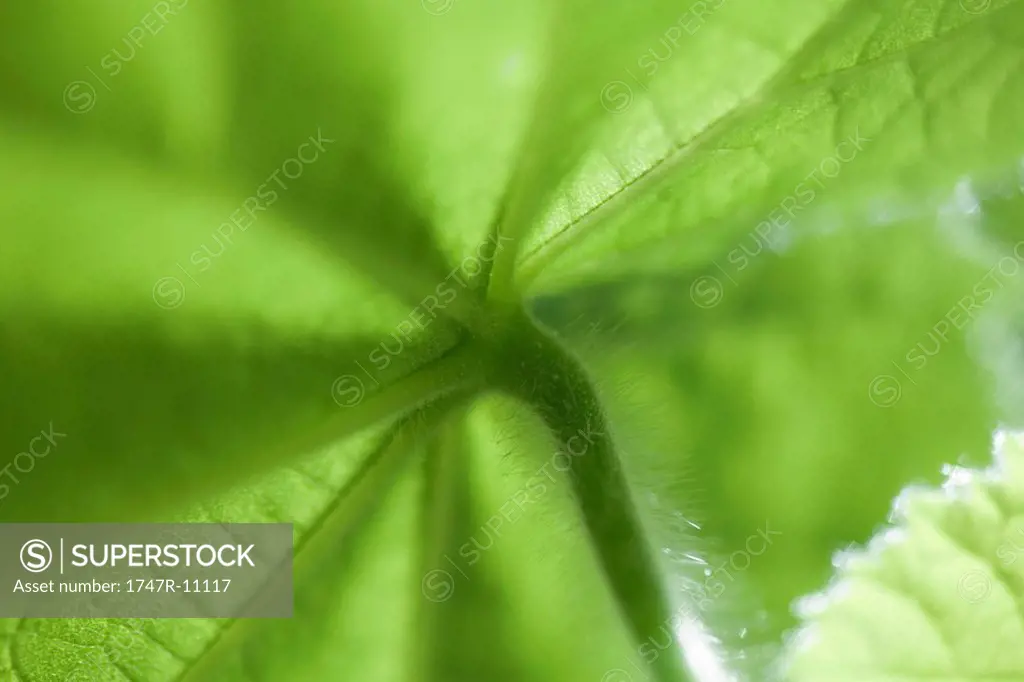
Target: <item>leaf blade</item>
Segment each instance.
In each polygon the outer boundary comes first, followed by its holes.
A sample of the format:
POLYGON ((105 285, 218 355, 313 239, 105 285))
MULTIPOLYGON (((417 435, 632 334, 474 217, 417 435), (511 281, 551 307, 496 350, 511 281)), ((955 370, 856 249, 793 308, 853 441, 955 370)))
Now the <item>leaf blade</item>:
MULTIPOLYGON (((437 391, 424 377, 409 385, 409 396, 375 392, 452 350, 459 338, 453 327, 428 318, 413 326, 404 306, 293 236, 286 216, 270 214, 235 242, 220 240, 213 228, 239 206, 231 189, 196 188, 176 177, 88 145, 67 144, 57 152, 24 129, 22 137, 2 137, 4 152, 0 172, 10 191, 0 197, 0 215, 12 227, 0 257, 1 364, 10 380, 0 392, 0 402, 11 416, 0 428, 0 441, 11 454, 24 451, 35 432, 49 425, 68 436, 62 464, 37 468, 4 499, 3 518, 94 518, 173 501, 176 487, 199 493, 275 464, 284 453, 293 455, 373 422, 392 409, 404 410, 437 391), (38 490, 60 491, 61 506, 46 505, 38 490), (166 487, 145 468, 162 464, 166 487), (88 498, 86 481, 111 495, 88 498), (54 186, 61 188, 61 201, 49 200, 54 186)), ((463 380, 452 373, 443 382, 463 380)))
MULTIPOLYGON (((841 218, 855 224, 885 209, 900 211, 910 204, 926 211, 942 199, 935 190, 949 188, 965 173, 982 172, 1011 163, 1024 147, 1013 123, 1021 100, 1016 65, 1023 38, 1018 30, 1021 5, 1013 1, 978 15, 948 13, 948 17, 933 6, 917 15, 901 5, 883 9, 885 22, 864 4, 854 3, 839 18, 862 17, 851 26, 828 16, 809 26, 801 19, 805 35, 790 48, 804 63, 776 62, 778 71, 758 72, 734 94, 728 81, 715 85, 724 104, 703 115, 672 99, 673 83, 684 77, 682 57, 708 61, 713 38, 731 31, 726 18, 756 11, 732 3, 708 21, 694 41, 708 35, 706 43, 682 47, 651 81, 658 94, 634 107, 632 125, 614 129, 564 196, 517 265, 517 287, 551 291, 640 269, 660 274, 714 259, 747 231, 765 225, 770 230, 841 218), (855 48, 864 42, 864 23, 885 35, 860 58, 855 48), (860 152, 836 147, 861 136, 870 140, 860 152), (667 127, 666 112, 682 112, 680 130, 667 127), (663 133, 635 137, 652 128, 663 133)), ((736 55, 738 63, 755 63, 757 53, 736 55)))

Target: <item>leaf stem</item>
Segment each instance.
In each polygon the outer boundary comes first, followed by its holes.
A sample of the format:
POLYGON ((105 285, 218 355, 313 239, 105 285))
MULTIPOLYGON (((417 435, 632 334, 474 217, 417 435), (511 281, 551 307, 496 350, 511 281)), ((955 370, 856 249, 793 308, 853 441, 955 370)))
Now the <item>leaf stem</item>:
MULTIPOLYGON (((495 356, 490 364, 497 374, 492 381, 535 408, 563 450, 571 455, 570 475, 574 494, 593 547, 619 607, 638 646, 652 637, 660 637, 659 630, 670 623, 672 610, 663 582, 642 529, 620 461, 621 454, 609 432, 609 424, 591 381, 578 361, 554 339, 539 328, 521 311, 519 319, 512 321, 511 334, 494 345, 495 356)), ((671 650, 651 663, 655 677, 663 682, 687 681, 683 653, 674 640, 671 650)))

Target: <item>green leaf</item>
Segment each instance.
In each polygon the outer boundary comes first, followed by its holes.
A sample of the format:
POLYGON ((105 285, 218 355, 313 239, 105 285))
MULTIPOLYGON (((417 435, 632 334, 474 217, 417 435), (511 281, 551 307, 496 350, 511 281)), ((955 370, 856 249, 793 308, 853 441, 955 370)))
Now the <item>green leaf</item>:
POLYGON ((22 228, 6 235, 0 278, 0 304, 5 320, 0 332, 0 366, 12 389, 0 393, 0 405, 9 417, 0 428, 0 442, 8 453, 24 452, 34 437, 50 427, 63 435, 52 456, 26 472, 27 462, 19 463, 1 509, 5 521, 146 517, 203 495, 407 409, 463 380, 462 374, 409 376, 422 361, 441 357, 457 340, 451 331, 425 339, 409 334, 408 309, 330 261, 307 243, 293 239, 282 216, 271 214, 205 272, 190 276, 177 268, 193 253, 205 254, 212 244, 210 229, 238 204, 229 194, 192 191, 164 175, 150 172, 117 155, 66 145, 59 153, 24 131, 20 140, 5 137, 2 175, 8 190, 0 200, 0 214, 22 228), (401 391, 387 392, 387 385, 408 376, 401 391), (60 202, 48 201, 52 186, 61 188, 60 202), (353 397, 347 376, 363 382, 353 397))
POLYGON ((380 553, 378 546, 389 550, 410 544, 409 532, 415 532, 412 515, 388 513, 398 505, 400 509, 409 504, 420 478, 411 474, 425 439, 430 437, 435 422, 450 409, 450 403, 444 399, 411 415, 393 429, 374 456, 366 462, 346 489, 340 490, 317 522, 317 529, 309 534, 296 562, 296 621, 304 625, 298 629, 291 620, 246 620, 217 642, 195 665, 184 679, 194 682, 206 680, 246 680, 252 668, 298 680, 330 678, 356 671, 383 680, 403 669, 399 661, 386 662, 380 658, 354 654, 363 650, 355 639, 373 632, 390 637, 394 647, 407 649, 408 634, 394 625, 411 617, 407 599, 391 597, 388 604, 378 603, 378 621, 356 624, 345 619, 343 604, 359 597, 358 589, 367 596, 382 595, 381 578, 399 578, 408 568, 405 551, 380 553), (325 631, 353 648, 347 656, 336 647, 323 647, 325 631), (389 629, 387 616, 393 617, 389 629))
MULTIPOLYGON (((509 641, 513 633, 509 631, 510 609, 504 606, 507 598, 498 573, 489 562, 475 567, 481 556, 480 547, 491 548, 500 538, 500 527, 506 519, 487 515, 489 500, 474 483, 482 478, 480 456, 486 452, 477 441, 471 410, 464 408, 455 410, 445 418, 424 454, 424 481, 422 515, 421 585, 422 599, 416 599, 419 605, 418 628, 419 651, 409 658, 419 662, 422 680, 480 679, 509 680, 521 679, 523 661, 509 641), (472 543, 482 530, 486 538, 472 543)), ((489 437, 488 426, 481 427, 489 437)))
MULTIPOLYGON (((575 0, 478 3, 455 0, 363 0, 294 4, 131 0, 109 7, 49 2, 6 8, 0 27, 0 216, 5 228, 0 253, 0 451, 11 455, 0 482, 0 521, 293 521, 296 529, 296 617, 282 620, 6 621, 0 628, 0 680, 164 682, 499 680, 606 682, 764 679, 790 620, 790 599, 822 585, 834 548, 866 540, 900 486, 929 478, 939 463, 972 456, 994 423, 1024 362, 992 357, 1018 341, 1019 306, 965 300, 1006 256, 1017 210, 997 224, 983 184, 1024 156, 1020 67, 1024 3, 1005 0, 706 1, 601 7, 575 0), (910 356, 946 322, 957 328, 919 368, 910 356), (882 387, 901 368, 895 403, 882 387), (958 308, 971 319, 965 330, 950 317, 958 308), (806 198, 811 170, 825 178, 806 198)), ((925 589, 937 576, 915 566, 905 589, 925 589)))
MULTIPOLYGON (((25 619, 3 621, 5 634, 2 674, 16 674, 19 680, 113 681, 122 679, 121 673, 153 681, 176 680, 206 657, 209 649, 224 635, 243 624, 238 621, 219 619, 96 619, 25 619)), ((356 490, 361 480, 364 486, 394 432, 394 424, 369 431, 332 446, 297 463, 262 476, 250 485, 240 486, 177 513, 172 521, 218 523, 237 522, 295 524, 296 560, 301 563, 324 522, 346 493, 356 490)), ((377 467, 377 471, 386 473, 387 467, 377 467)))
POLYGON ((995 2, 982 13, 970 13, 955 4, 937 1, 879 6, 872 2, 815 4, 778 3, 767 17, 756 2, 728 2, 702 22, 693 36, 677 45, 655 44, 637 59, 652 63, 653 77, 633 92, 632 104, 595 152, 592 160, 571 183, 518 263, 516 278, 519 287, 547 291, 637 272, 672 272, 717 258, 750 232, 773 234, 823 223, 854 225, 876 221, 879 214, 911 211, 920 216, 941 202, 956 180, 966 174, 996 170, 1017 159, 1024 142, 1018 120, 1024 87, 1017 64, 1024 41, 1024 4, 995 2), (732 41, 739 46, 723 54, 717 47, 732 41))
POLYGON ((950 478, 941 490, 909 489, 896 501, 894 525, 879 534, 865 550, 841 555, 836 581, 824 594, 808 600, 802 612, 808 622, 790 642, 786 670, 789 680, 886 680, 901 677, 974 680, 1010 679, 1024 674, 1024 626, 1020 604, 1024 591, 1024 576, 1017 562, 1023 544, 1021 522, 1024 517, 1024 441, 1018 433, 1000 432, 995 441, 996 466, 984 472, 957 467, 950 470, 950 478))
MULTIPOLYGON (((393 148, 394 77, 387 62, 372 61, 373 37, 387 29, 356 6, 320 2, 298 8, 271 2, 248 3, 241 12, 231 2, 191 5, 185 0, 176 0, 158 7, 138 1, 96 15, 83 3, 80 13, 62 5, 59 14, 44 4, 16 9, 7 26, 15 38, 0 51, 0 63, 12 70, 27 65, 40 78, 12 84, 12 101, 0 112, 43 119, 132 152, 142 162, 187 173, 193 180, 239 191, 235 206, 222 216, 210 217, 206 230, 222 249, 270 212, 290 215, 306 239, 401 295, 412 306, 423 300, 454 268, 434 242, 424 210, 408 192, 400 150, 393 148), (37 59, 30 38, 41 24, 54 34, 68 37, 64 48, 37 59), (51 97, 73 75, 85 78, 67 85, 63 103, 51 97), (91 31, 83 32, 76 16, 89 14, 91 31), (391 244, 387 252, 378 248, 380 238, 391 244)), ((465 318, 473 306, 471 293, 457 297, 441 314, 465 318)))
POLYGON ((600 12, 592 12, 591 3, 580 0, 560 0, 553 3, 543 52, 546 69, 537 93, 529 125, 520 144, 506 198, 496 219, 499 231, 515 240, 517 248, 508 250, 496 260, 491 293, 500 299, 514 298, 514 292, 509 289, 512 270, 523 239, 529 235, 558 184, 579 162, 588 150, 594 134, 610 110, 602 86, 612 73, 648 43, 657 39, 679 14, 678 3, 659 0, 638 6, 607 6, 600 12))

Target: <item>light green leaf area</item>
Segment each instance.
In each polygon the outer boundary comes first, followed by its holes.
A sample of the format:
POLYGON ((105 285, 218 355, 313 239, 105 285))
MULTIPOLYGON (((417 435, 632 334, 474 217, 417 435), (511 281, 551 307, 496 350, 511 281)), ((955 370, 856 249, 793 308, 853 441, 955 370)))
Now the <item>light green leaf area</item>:
POLYGON ((279 195, 273 210, 293 212, 320 246, 361 268, 370 268, 418 300, 441 280, 455 263, 472 252, 487 234, 504 187, 536 79, 538 34, 543 26, 538 2, 502 7, 466 5, 441 17, 405 1, 303 4, 170 1, 156 4, 135 0, 97 11, 86 3, 45 3, 11 9, 5 23, 10 37, 0 51, 9 97, 2 111, 37 123, 52 132, 62 130, 131 151, 153 165, 169 167, 206 184, 236 181, 245 191, 238 203, 265 184, 279 195), (326 137, 325 152, 298 177, 281 166, 310 135, 326 137), (36 35, 51 35, 63 49, 39 53, 36 35), (390 237, 388 250, 376 248, 384 237, 390 237))
MULTIPOLYGON (((486 395, 474 403, 466 419, 463 435, 472 492, 470 521, 462 521, 458 532, 450 533, 445 553, 423 571, 445 570, 452 589, 446 601, 428 605, 439 612, 437 623, 448 625, 432 636, 437 655, 445 655, 446 668, 433 668, 434 679, 596 680, 630 654, 628 631, 612 600, 610 585, 602 575, 572 495, 566 458, 555 440, 546 433, 539 418, 520 403, 498 395, 486 395)), ((425 581, 426 592, 436 601, 440 594, 425 581)))
POLYGON ((826 4, 774 3, 769 16, 756 3, 724 2, 711 15, 688 21, 693 33, 650 43, 649 49, 621 66, 621 88, 611 91, 609 106, 623 109, 577 178, 570 182, 517 266, 517 282, 533 291, 554 291, 576 283, 613 278, 637 271, 673 271, 715 258, 758 224, 805 226, 823 222, 858 224, 885 210, 905 211, 934 206, 961 175, 1000 167, 1014 160, 1022 143, 1018 112, 1024 86, 1020 68, 1024 4, 993 2, 975 15, 950 0, 906 4, 851 2, 841 8, 826 4))
MULTIPOLYGON (((9 619, 3 621, 4 635, 0 658, 0 679, 22 682, 81 681, 113 682, 127 677, 155 682, 178 680, 195 667, 220 640, 242 626, 240 621, 205 619, 9 619)), ((168 521, 211 523, 294 523, 296 564, 303 565, 313 541, 324 542, 325 522, 344 494, 349 493, 361 467, 386 440, 383 428, 378 428, 329 448, 290 467, 280 468, 250 485, 234 489, 174 514, 168 521)))
MULTIPOLYGON (((291 454, 308 451, 421 400, 437 387, 427 382, 379 403, 341 404, 333 386, 338 377, 357 377, 361 391, 371 395, 452 347, 456 334, 443 309, 410 321, 409 290, 417 290, 416 304, 452 270, 445 264, 415 276, 428 251, 397 237, 388 249, 370 249, 378 261, 324 249, 323 235, 353 235, 355 247, 384 236, 383 227, 418 230, 416 213, 380 186, 371 193, 342 180, 354 153, 323 119, 286 117, 289 123, 268 136, 257 127, 263 109, 288 99, 260 84, 209 82, 218 66, 227 70, 223 44, 210 45, 218 17, 201 4, 157 17, 149 4, 135 3, 115 11, 12 7, 1 57, 11 73, 40 76, 12 81, 0 117, 4 193, 0 205, 5 237, 0 259, 1 361, 5 378, 21 390, 5 392, 0 401, 6 415, 0 436, 4 452, 21 453, 38 433, 51 427, 62 434, 61 467, 37 467, 24 483, 26 494, 11 495, 1 511, 5 520, 141 518, 265 470, 291 454), (61 100, 53 95, 90 63, 109 79, 110 92, 93 80, 94 99, 81 100, 84 84, 61 100), (164 28, 150 40, 169 39, 165 47, 135 45, 123 35, 142 20, 164 28), (31 35, 47 28, 65 47, 35 56, 31 35), (335 185, 352 192, 341 204, 317 203, 316 193, 336 199, 335 185), (385 340, 396 357, 373 363, 385 340), (340 147, 315 148, 321 132, 340 147), (231 105, 203 95, 209 89, 222 98, 237 94, 231 105), (27 491, 52 491, 61 505, 27 491), (166 78, 176 68, 200 78, 166 78), (190 117, 200 101, 212 108, 190 117), (203 158, 180 158, 189 147, 203 158), (179 139, 184 132, 205 138, 193 141, 179 139)), ((365 130, 369 114, 349 108, 349 115, 331 119, 337 130, 365 130)), ((473 299, 468 289, 456 288, 454 306, 473 299)), ((283 23, 263 16, 258 23, 264 32, 283 23)))
POLYGON ((533 113, 519 146, 508 190, 498 216, 500 232, 514 240, 515 247, 502 254, 497 260, 489 292, 493 297, 510 300, 516 292, 511 286, 516 258, 550 202, 561 181, 575 169, 593 146, 594 136, 608 119, 608 103, 602 89, 609 77, 677 19, 680 11, 678 3, 662 0, 636 5, 607 5, 598 13, 586 0, 565 0, 550 4, 550 13, 540 55, 545 66, 533 106, 533 113))
MULTIPOLYGON (((33 121, 54 148, 66 147, 65 133, 128 152, 139 165, 188 182, 179 192, 224 187, 235 203, 220 217, 208 219, 206 243, 217 252, 233 237, 214 234, 224 223, 237 241, 246 227, 232 227, 230 217, 248 224, 271 213, 290 216, 293 230, 312 247, 372 277, 412 305, 427 296, 486 235, 488 217, 504 179, 503 149, 511 147, 523 109, 510 105, 528 83, 529 59, 522 58, 527 12, 440 23, 426 11, 409 12, 404 3, 317 4, 294 8, 274 3, 248 3, 240 13, 232 2, 195 4, 179 0, 154 6, 138 1, 103 11, 43 4, 12 9, 5 23, 11 36, 0 52, 0 61, 13 75, 2 112, 7 119, 33 121), (471 29, 492 18, 508 31, 500 40, 483 40, 471 29), (38 30, 62 42, 62 50, 36 54, 38 30), (466 110, 476 116, 476 140, 467 138, 466 110), (465 61, 460 56, 483 46, 490 56, 465 61), (377 52, 382 42, 403 46, 383 59, 377 52), (452 87, 480 83, 456 97, 452 87), (503 68, 515 72, 506 79, 493 78, 503 68), (452 81, 429 77, 441 73, 452 81)), ((207 270, 211 257, 200 254, 183 264, 182 282, 207 270)), ((465 318, 473 297, 462 294, 441 314, 465 318)), ((182 253, 186 262, 200 242, 182 253)))
POLYGON ((245 475, 256 475, 290 456, 316 448, 424 399, 439 387, 422 381, 407 393, 386 396, 381 388, 409 374, 422 360, 436 358, 455 343, 454 330, 441 319, 433 320, 432 337, 403 336, 397 326, 408 325, 409 308, 296 236, 288 216, 268 213, 232 242, 215 242, 215 232, 247 194, 196 189, 120 156, 66 141, 59 150, 22 128, 6 128, 1 175, 7 189, 0 199, 0 212, 11 226, 0 254, 0 307, 5 321, 0 330, 0 367, 9 384, 20 388, 0 395, 5 418, 0 429, 1 447, 13 457, 49 428, 62 434, 50 456, 17 482, 20 494, 9 494, 0 512, 5 520, 143 518, 215 491, 245 475), (360 376, 363 400, 357 405, 336 390, 338 377, 360 376), (382 340, 398 355, 393 361, 380 350, 382 340), (390 362, 374 364, 369 355, 374 352, 390 362))
POLYGON ((892 525, 874 537, 866 549, 847 552, 838 556, 836 579, 824 593, 807 599, 800 610, 805 623, 789 642, 784 663, 787 681, 798 682, 818 680, 947 680, 964 681, 1019 679, 1024 673, 1024 624, 1021 612, 1024 578, 1019 560, 1024 541, 1024 440, 1019 433, 1002 431, 995 437, 995 466, 985 471, 955 468, 941 490, 910 487, 897 499, 892 525))

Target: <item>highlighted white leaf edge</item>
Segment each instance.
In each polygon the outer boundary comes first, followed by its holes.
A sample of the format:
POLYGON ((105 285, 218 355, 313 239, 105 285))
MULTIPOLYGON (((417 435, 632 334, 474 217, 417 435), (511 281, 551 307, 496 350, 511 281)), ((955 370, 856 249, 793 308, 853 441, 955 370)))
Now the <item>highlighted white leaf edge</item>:
MULTIPOLYGON (((889 554, 900 551, 912 529, 907 528, 908 520, 915 514, 913 510, 938 504, 951 508, 957 503, 977 501, 981 490, 997 489, 1013 495, 1018 506, 1024 509, 1024 431, 999 428, 993 434, 992 463, 983 470, 948 464, 942 468, 947 480, 938 488, 914 484, 905 487, 894 500, 888 521, 869 541, 865 547, 840 550, 835 553, 832 563, 836 570, 828 584, 823 590, 800 598, 793 604, 793 612, 803 622, 786 636, 781 652, 769 677, 779 682, 812 682, 836 679, 834 670, 821 670, 819 674, 808 677, 806 668, 796 677, 792 668, 805 656, 816 653, 822 647, 832 646, 829 624, 823 624, 824 617, 849 595, 848 576, 864 565, 880 566, 889 554)), ((904 672, 879 670, 878 682, 889 682, 895 679, 912 679, 904 672)), ((958 670, 940 679, 966 681, 976 679, 958 670)), ((869 677, 862 677, 862 671, 850 671, 850 679, 859 679, 863 682, 875 682, 869 677)), ((999 622, 991 622, 990 636, 998 631, 999 622)), ((880 610, 876 616, 880 622, 888 616, 880 610)), ((940 677, 913 677, 922 682, 940 677)), ((1024 641, 1016 644, 1024 648, 1024 641)))

